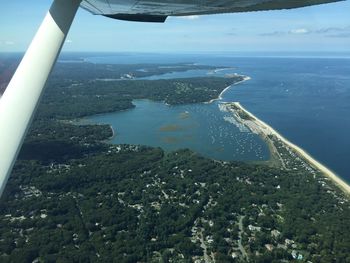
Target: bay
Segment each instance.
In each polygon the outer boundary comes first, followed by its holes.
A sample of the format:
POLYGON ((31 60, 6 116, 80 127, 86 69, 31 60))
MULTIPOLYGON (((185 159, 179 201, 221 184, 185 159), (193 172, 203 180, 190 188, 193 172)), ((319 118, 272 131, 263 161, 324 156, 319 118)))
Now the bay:
POLYGON ((156 102, 148 100, 134 100, 133 103, 136 107, 126 111, 93 116, 87 119, 95 123, 106 123, 112 125, 116 136, 110 142, 117 144, 139 144, 160 147, 167 151, 171 151, 177 149, 188 148, 204 156, 219 160, 229 161, 232 160, 265 160, 269 159, 269 155, 268 148, 259 136, 242 127, 238 127, 232 123, 233 118, 230 113, 220 111, 218 103, 206 104, 197 104, 174 106, 168 106, 161 102, 156 102))

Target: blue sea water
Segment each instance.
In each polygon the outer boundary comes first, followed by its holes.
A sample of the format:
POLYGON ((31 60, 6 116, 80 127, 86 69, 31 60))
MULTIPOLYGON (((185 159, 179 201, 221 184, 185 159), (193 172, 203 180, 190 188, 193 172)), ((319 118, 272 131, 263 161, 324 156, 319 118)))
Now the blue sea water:
POLYGON ((252 76, 251 80, 226 92, 224 98, 229 101, 234 100, 240 101, 246 108, 258 117, 268 123, 291 141, 304 149, 313 156, 345 179, 350 182, 349 162, 350 156, 350 59, 312 58, 285 59, 284 58, 268 59, 247 59, 236 64, 241 72, 252 76))
POLYGON ((206 104, 195 104, 175 106, 168 106, 163 103, 146 100, 134 100, 133 103, 136 107, 133 109, 121 112, 98 115, 89 118, 89 120, 99 123, 107 123, 112 125, 116 135, 112 140, 113 143, 119 144, 123 143, 132 144, 139 144, 160 147, 168 151, 184 148, 189 148, 203 155, 214 159, 227 161, 232 160, 267 160, 270 154, 267 147, 260 137, 252 133, 243 127, 238 127, 230 122, 232 119, 231 113, 220 111, 218 103, 206 104))
MULTIPOLYGON (((345 179, 350 183, 350 173, 348 167, 350 157, 350 58, 346 57, 328 55, 327 57, 313 56, 242 57, 223 55, 208 56, 200 55, 169 56, 161 55, 148 56, 144 55, 138 62, 138 55, 101 57, 88 59, 96 63, 145 63, 149 58, 152 63, 194 62, 202 64, 232 67, 232 72, 250 76, 252 80, 233 86, 223 94, 223 101, 238 101, 246 108, 258 117, 269 124, 292 142, 298 145, 345 179)), ((191 112, 190 116, 201 124, 200 129, 192 129, 192 138, 189 142, 173 139, 164 139, 170 144, 191 148, 213 158, 226 159, 221 157, 245 160, 250 159, 267 159, 266 147, 255 137, 243 140, 239 137, 242 133, 234 125, 223 120, 223 113, 217 109, 217 103, 208 105, 204 104, 187 105, 174 107, 168 107, 160 103, 153 103, 142 101, 136 101, 136 110, 143 107, 143 111, 149 107, 155 107, 161 111, 174 111, 179 114, 186 111, 191 112), (231 128, 232 135, 222 138, 223 150, 217 144, 216 156, 211 155, 210 151, 202 144, 211 143, 210 135, 204 139, 200 132, 204 130, 203 122, 212 127, 223 125, 231 128), (197 115, 192 113, 190 107, 207 109, 210 113, 206 118, 202 114, 197 115), (236 155, 232 152, 226 153, 226 149, 237 149, 238 142, 242 144, 236 155), (250 147, 257 147, 257 153, 252 150, 247 154, 238 154, 250 147), (229 144, 230 136, 235 139, 229 144), (197 148, 193 145, 202 146, 197 148), (215 118, 219 121, 213 122, 215 118)), ((92 117, 92 120, 110 123, 110 119, 99 119, 106 115, 92 117)), ((191 76, 203 76, 208 72, 191 72, 191 76)), ((127 122, 119 119, 117 129, 127 122)), ((213 129, 213 134, 219 138, 219 129, 213 129)), ((145 136, 141 136, 139 142, 146 144, 145 136)), ((185 131, 180 129, 173 134, 185 131)), ((120 113, 110 115, 118 117, 120 113)), ((173 123, 174 118, 169 123, 173 123)), ((142 111, 138 114, 142 115, 142 111)), ((215 152, 212 148, 211 152, 215 152)))

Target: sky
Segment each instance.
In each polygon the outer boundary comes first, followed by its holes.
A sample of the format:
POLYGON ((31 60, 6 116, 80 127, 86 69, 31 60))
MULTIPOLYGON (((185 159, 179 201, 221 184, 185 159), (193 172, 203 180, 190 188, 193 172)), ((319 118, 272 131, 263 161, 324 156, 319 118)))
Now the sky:
MULTIPOLYGON (((160 53, 209 52, 218 52, 301 51, 305 52, 314 51, 320 52, 325 51, 350 52, 350 0, 347 1, 290 10, 266 11, 243 13, 182 17, 169 17, 164 24, 129 22, 116 20, 94 15, 80 8, 74 21, 62 51, 105 52, 156 52, 160 53)), ((52 2, 48 0, 34 0, 30 1, 18 0, 1 0, 0 31, 0 52, 21 52, 25 51, 44 17, 52 2)))

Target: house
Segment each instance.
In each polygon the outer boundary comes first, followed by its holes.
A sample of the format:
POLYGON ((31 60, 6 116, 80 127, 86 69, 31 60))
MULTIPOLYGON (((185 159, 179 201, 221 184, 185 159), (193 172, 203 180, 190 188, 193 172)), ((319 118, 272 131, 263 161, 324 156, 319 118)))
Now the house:
POLYGON ((274 248, 275 247, 271 244, 265 244, 265 246, 268 251, 272 251, 274 248))

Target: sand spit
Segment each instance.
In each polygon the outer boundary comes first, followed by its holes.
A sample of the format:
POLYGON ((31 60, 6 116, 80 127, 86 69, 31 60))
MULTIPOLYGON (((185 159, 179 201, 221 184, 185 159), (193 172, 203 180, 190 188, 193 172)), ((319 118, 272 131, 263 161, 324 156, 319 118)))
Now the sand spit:
POLYGON ((112 132, 112 136, 107 140, 113 140, 111 139, 115 138, 116 134, 114 129, 112 125, 109 125, 112 132))
MULTIPOLYGON (((243 78, 244 79, 233 84, 228 86, 219 94, 218 98, 212 99, 210 101, 206 102, 203 103, 208 104, 209 104, 215 101, 220 100, 222 99, 222 95, 230 88, 235 85, 237 85, 246 81, 250 80, 252 78, 248 76, 245 76, 241 75, 243 78)), ((236 73, 235 76, 238 76, 236 73)))
MULTIPOLYGON (((350 195, 350 187, 343 179, 338 176, 333 172, 322 164, 316 160, 308 153, 298 146, 292 143, 285 138, 270 126, 264 122, 259 119, 251 113, 244 108, 238 101, 233 103, 227 103, 228 106, 232 104, 237 108, 244 112, 249 117, 244 119, 240 118, 240 121, 245 125, 253 132, 258 134, 264 137, 265 140, 269 136, 275 136, 279 140, 285 145, 290 148, 314 168, 319 171, 334 182, 341 189, 348 195, 350 195)), ((226 107, 232 112, 236 111, 230 107, 226 107)))

